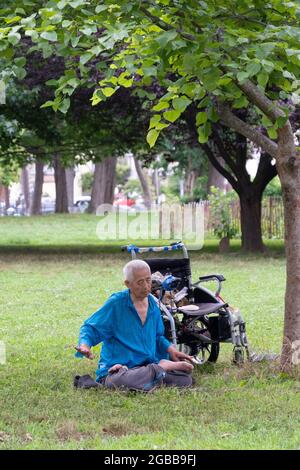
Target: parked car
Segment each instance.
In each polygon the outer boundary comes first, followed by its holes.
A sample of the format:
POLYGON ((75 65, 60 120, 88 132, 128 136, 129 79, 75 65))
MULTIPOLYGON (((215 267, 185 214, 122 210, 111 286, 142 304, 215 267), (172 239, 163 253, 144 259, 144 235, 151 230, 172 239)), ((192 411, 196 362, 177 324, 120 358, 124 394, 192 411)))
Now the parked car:
POLYGON ((54 213, 55 211, 55 201, 49 197, 42 197, 41 202, 41 213, 44 214, 54 213))
POLYGON ((82 196, 81 198, 77 199, 74 205, 74 212, 85 213, 88 208, 91 198, 90 196, 82 196))

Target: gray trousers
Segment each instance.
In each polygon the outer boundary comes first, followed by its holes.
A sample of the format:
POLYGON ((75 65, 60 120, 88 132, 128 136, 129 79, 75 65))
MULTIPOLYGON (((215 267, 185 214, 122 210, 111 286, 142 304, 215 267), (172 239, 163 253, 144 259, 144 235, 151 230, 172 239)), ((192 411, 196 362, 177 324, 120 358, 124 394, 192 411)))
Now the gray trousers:
POLYGON ((154 389, 163 385, 167 386, 186 387, 190 387, 193 382, 191 374, 179 371, 169 372, 164 371, 159 365, 153 363, 145 366, 141 366, 128 369, 126 367, 122 367, 118 372, 110 374, 101 380, 102 384, 109 389, 118 389, 120 388, 132 390, 138 390, 146 392, 150 392, 154 389))

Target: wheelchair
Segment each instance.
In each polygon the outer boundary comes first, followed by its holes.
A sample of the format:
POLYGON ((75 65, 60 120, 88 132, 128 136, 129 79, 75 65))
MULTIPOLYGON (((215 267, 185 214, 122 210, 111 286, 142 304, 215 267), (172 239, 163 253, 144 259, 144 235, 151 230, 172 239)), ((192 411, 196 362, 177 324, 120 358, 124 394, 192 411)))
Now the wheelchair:
POLYGON ((165 246, 139 247, 135 245, 127 245, 122 247, 122 251, 127 251, 133 259, 137 259, 137 255, 145 253, 161 252, 165 254, 176 251, 181 251, 183 256, 179 258, 170 257, 158 258, 146 258, 142 259, 149 265, 152 275, 152 295, 160 310, 165 328, 165 337, 181 351, 194 357, 193 362, 200 366, 207 362, 216 362, 219 356, 220 348, 220 343, 233 343, 233 362, 237 364, 243 363, 246 356, 249 360, 249 350, 246 332, 246 325, 239 310, 233 308, 223 300, 220 294, 223 283, 226 279, 220 274, 212 274, 199 277, 198 281, 193 282, 190 264, 190 260, 186 246, 181 241, 165 246), (201 284, 215 280, 217 287, 214 293, 207 289, 201 284), (159 278, 155 277, 158 272, 159 278))

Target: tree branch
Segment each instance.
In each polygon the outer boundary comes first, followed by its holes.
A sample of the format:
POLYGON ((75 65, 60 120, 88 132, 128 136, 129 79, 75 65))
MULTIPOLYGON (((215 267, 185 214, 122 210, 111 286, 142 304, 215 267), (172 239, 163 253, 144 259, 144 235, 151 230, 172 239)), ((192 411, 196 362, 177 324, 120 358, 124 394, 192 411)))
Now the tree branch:
POLYGON ((212 165, 226 178, 237 193, 239 192, 239 187, 238 183, 232 175, 219 163, 217 158, 214 155, 208 144, 201 144, 202 147, 206 153, 212 165))
POLYGON ((285 113, 279 107, 276 102, 272 101, 260 91, 256 85, 249 80, 242 84, 236 81, 236 85, 240 88, 249 99, 249 101, 260 109, 265 115, 269 117, 272 122, 275 123, 276 119, 280 117, 285 117, 285 113))
POLYGON ((258 187, 261 192, 263 192, 263 191, 267 185, 277 174, 277 170, 276 165, 272 165, 271 163, 272 159, 268 154, 264 155, 261 155, 256 175, 253 181, 253 184, 258 187))
POLYGON ((243 135, 251 141, 260 147, 267 153, 273 157, 276 158, 277 155, 278 145, 267 137, 265 136, 258 130, 252 126, 246 123, 232 113, 228 106, 227 107, 224 103, 218 102, 218 112, 220 117, 226 126, 233 129, 237 132, 243 135))

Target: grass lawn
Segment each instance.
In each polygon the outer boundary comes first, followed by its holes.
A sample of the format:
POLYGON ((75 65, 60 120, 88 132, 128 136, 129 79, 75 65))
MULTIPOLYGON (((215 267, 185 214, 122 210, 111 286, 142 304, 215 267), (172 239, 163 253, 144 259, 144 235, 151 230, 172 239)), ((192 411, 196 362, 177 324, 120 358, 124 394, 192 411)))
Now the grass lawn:
MULTIPOLYGON (((126 244, 126 240, 108 241, 99 240, 96 233, 97 225, 101 219, 99 216, 87 214, 51 214, 49 215, 30 217, 0 217, 0 253, 52 253, 97 253, 103 251, 115 252, 120 253, 120 246, 126 244)), ((266 244, 270 252, 276 255, 283 255, 283 244, 282 240, 275 240, 267 240, 266 244)), ((202 251, 209 253, 218 253, 218 247, 217 240, 206 237, 202 251)), ((144 233, 144 239, 138 243, 145 246, 159 244, 169 244, 170 240, 149 241, 144 233)), ((241 244, 239 239, 235 239, 231 241, 231 252, 238 252, 241 244)))
MULTIPOLYGON (((160 389, 149 395, 101 390, 74 391, 72 384, 74 374, 94 374, 97 362, 74 358, 73 346, 76 342, 80 324, 113 292, 122 289, 121 267, 128 259, 127 254, 99 253, 57 254, 14 252, 4 249, 0 255, 1 302, 0 339, 5 342, 7 350, 7 364, 0 366, 0 449, 236 449, 300 449, 300 382, 279 373, 273 363, 256 363, 239 368, 231 364, 231 345, 224 345, 215 366, 204 367, 195 371, 196 385, 190 390, 160 389)), ((227 279, 223 290, 224 298, 240 308, 247 322, 249 340, 256 351, 279 352, 282 338, 283 306, 285 279, 285 260, 281 254, 256 257, 239 256, 236 250, 224 256, 204 251, 191 253, 193 277, 213 272, 222 272, 227 279)), ((15 219, 0 220, 0 239, 3 247, 20 243, 23 238, 30 244, 62 245, 79 240, 62 217, 60 225, 49 217, 42 228, 37 219, 19 219, 20 225, 14 232, 8 224, 16 224, 15 219)), ((92 235, 83 235, 84 243, 93 245, 92 235)))

